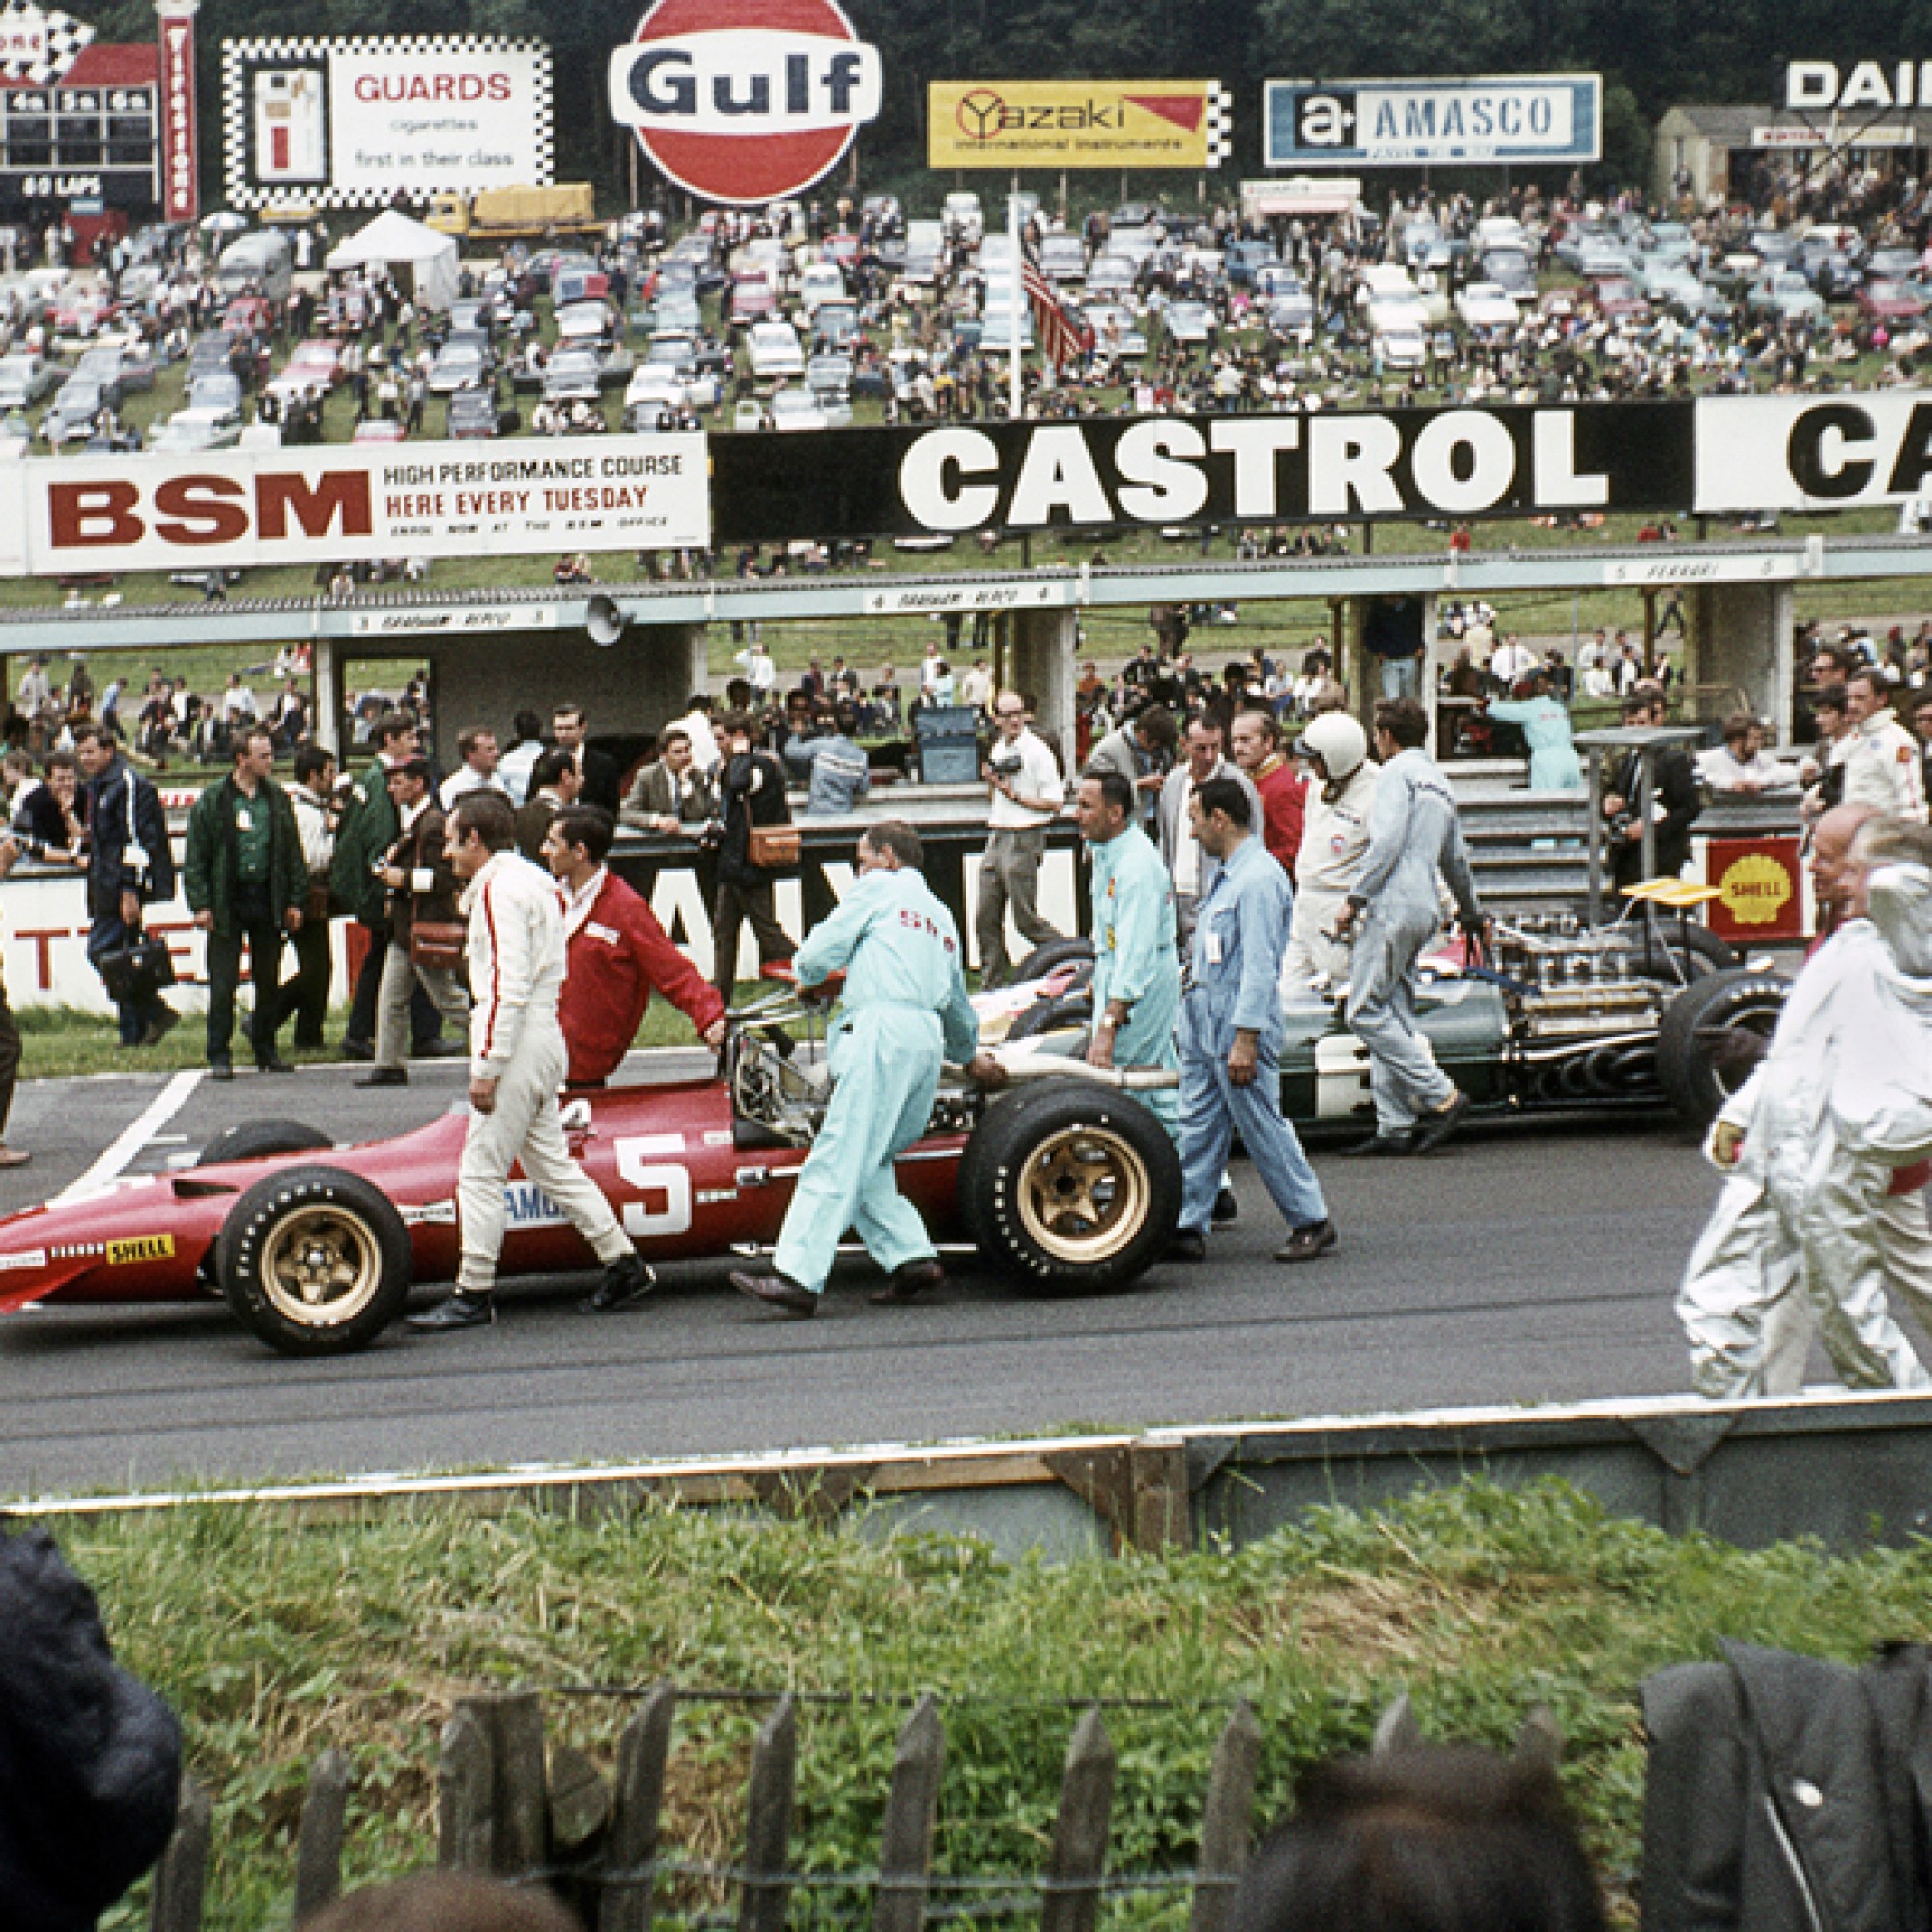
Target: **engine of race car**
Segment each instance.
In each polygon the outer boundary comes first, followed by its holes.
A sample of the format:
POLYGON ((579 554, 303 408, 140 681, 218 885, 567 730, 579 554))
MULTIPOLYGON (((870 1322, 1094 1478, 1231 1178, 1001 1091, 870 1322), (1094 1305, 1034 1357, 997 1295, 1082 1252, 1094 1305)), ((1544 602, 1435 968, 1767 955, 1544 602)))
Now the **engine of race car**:
MULTIPOLYGON (((803 1147, 816 1137, 833 1091, 828 1067, 814 1048, 801 1052, 793 1041, 788 1052, 773 1038, 752 1029, 734 1032, 727 1049, 726 1070, 735 1122, 755 1132, 759 1139, 803 1147)), ((974 1092, 943 1087, 936 1095, 926 1130, 928 1135, 968 1134, 978 1122, 981 1104, 974 1092)))
POLYGON ((1655 1030, 1669 990, 1642 969, 1648 964, 1647 936, 1641 927, 1591 928, 1568 913, 1530 915, 1495 928, 1492 965, 1506 981, 1529 1041, 1548 1042, 1599 1037, 1622 1028, 1655 1030))

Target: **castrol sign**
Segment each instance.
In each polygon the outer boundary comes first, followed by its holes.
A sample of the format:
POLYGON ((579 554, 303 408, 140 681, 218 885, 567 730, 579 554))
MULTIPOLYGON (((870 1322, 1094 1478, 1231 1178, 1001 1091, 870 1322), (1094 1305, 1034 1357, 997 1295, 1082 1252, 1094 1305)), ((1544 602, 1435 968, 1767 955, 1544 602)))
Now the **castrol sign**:
POLYGON ((799 193, 825 175, 846 154, 861 125, 877 118, 882 100, 882 71, 877 49, 862 42, 835 0, 656 0, 642 17, 634 40, 611 57, 608 96, 614 119, 633 129, 647 157, 672 182, 702 200, 734 205, 758 205, 799 193))

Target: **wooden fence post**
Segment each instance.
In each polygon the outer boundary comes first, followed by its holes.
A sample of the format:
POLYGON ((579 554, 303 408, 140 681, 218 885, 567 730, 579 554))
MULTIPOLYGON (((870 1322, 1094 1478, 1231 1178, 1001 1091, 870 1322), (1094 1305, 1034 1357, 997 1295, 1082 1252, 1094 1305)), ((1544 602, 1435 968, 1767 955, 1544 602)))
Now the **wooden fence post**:
POLYGON ((493 1741, 493 1808, 495 1816, 494 1868, 498 1876, 517 1878, 539 1872, 549 1861, 549 1827, 543 1709, 538 1692, 506 1693, 487 1700, 493 1741))
POLYGON ((598 1932, 648 1932, 653 1906, 654 1877, 666 1771, 677 1695, 669 1685, 655 1687, 624 1732, 619 1744, 612 1815, 604 1862, 611 1878, 606 1882, 599 1905, 598 1932))
POLYGON ((879 1885, 872 1932, 922 1932, 925 1913, 932 1848, 945 1757, 945 1737, 937 1703, 929 1693, 921 1697, 899 1734, 882 1834, 879 1885))
POLYGON ((352 1778, 351 1763, 341 1751, 331 1748, 321 1753, 312 1770, 298 1834, 293 1915, 296 1921, 334 1900, 340 1891, 347 1801, 352 1778))
POLYGON ((460 1700, 442 1734, 438 1774, 439 1865, 444 1870, 487 1874, 494 1868, 493 1772, 494 1752, 489 1725, 476 1700, 460 1700))
POLYGON ((1204 1811, 1196 1887, 1190 1922, 1191 1932, 1221 1932, 1233 1905, 1234 1887, 1247 1861, 1261 1743, 1260 1725, 1248 1701, 1238 1702, 1216 1747, 1204 1811))
POLYGON ((151 1932, 200 1932, 212 1829, 212 1803, 208 1793, 191 1776, 184 1776, 175 1831, 156 1869, 152 1890, 151 1932))
POLYGON ((754 1743, 750 1773, 739 1932, 783 1932, 787 1918, 790 1886, 782 1876, 787 1870, 796 1772, 796 1714, 793 1699, 787 1694, 760 1730, 754 1743))
POLYGON ((1084 1713, 1069 1743, 1043 1901, 1040 1932, 1095 1932, 1100 1903, 1099 1884, 1105 1865, 1117 1759, 1098 1706, 1084 1713))

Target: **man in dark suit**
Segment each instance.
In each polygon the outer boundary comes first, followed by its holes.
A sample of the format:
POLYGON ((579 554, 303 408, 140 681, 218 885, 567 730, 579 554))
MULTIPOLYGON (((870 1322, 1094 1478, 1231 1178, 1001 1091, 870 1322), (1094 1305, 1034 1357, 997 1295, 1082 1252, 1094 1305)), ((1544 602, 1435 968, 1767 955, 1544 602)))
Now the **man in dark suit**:
MULTIPOLYGON (((1680 744, 1661 747, 1651 756, 1653 787, 1648 797, 1642 795, 1642 759, 1635 750, 1625 754, 1602 806, 1609 822, 1613 882, 1620 890, 1640 881, 1643 869, 1642 835, 1646 813, 1654 820, 1657 874, 1662 877, 1680 876, 1690 855, 1691 828, 1702 810, 1702 797, 1689 754, 1680 744)), ((1668 724, 1668 697, 1661 684, 1645 680, 1633 687, 1622 705, 1624 725, 1633 728, 1659 728, 1668 724)))
POLYGON ((582 706, 565 703, 553 709, 553 740, 556 749, 568 754, 580 780, 582 803, 599 807, 616 817, 620 810, 622 772, 613 758, 586 745, 586 724, 582 706))

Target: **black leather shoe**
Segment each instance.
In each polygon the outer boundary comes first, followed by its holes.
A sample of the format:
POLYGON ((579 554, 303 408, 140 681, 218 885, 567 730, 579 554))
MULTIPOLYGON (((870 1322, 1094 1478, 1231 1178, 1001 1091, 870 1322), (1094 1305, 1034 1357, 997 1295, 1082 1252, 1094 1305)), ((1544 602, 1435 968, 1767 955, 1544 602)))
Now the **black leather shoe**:
POLYGON ((1205 1261, 1207 1250, 1206 1236, 1199 1230, 1179 1230, 1171 1238, 1165 1253, 1165 1259, 1184 1263, 1197 1263, 1205 1261))
POLYGON ((891 1306, 911 1304, 924 1292, 942 1286, 946 1278, 943 1266, 936 1258, 926 1258, 907 1263, 894 1272, 869 1297, 873 1304, 891 1306))
POLYGON ((221 1082, 228 1082, 234 1080, 234 1069, 231 1063, 224 1061, 212 1062, 209 1069, 211 1079, 221 1082))
POLYGON ((1424 1118, 1414 1130, 1413 1151, 1416 1154, 1427 1154, 1446 1141, 1462 1122, 1471 1104, 1468 1096, 1459 1090, 1445 1107, 1424 1118))
POLYGON ((809 1319, 816 1313, 819 1297, 800 1285, 780 1274, 757 1275, 743 1271, 732 1271, 728 1278, 733 1287, 748 1297, 779 1309, 795 1319, 809 1319))
POLYGON ((355 1081, 354 1085, 359 1088, 402 1087, 410 1084, 407 1069, 378 1066, 355 1081))
POLYGON ((1232 1185, 1223 1185, 1218 1192, 1211 1212, 1212 1224, 1216 1226, 1231 1225, 1238 1219, 1239 1209, 1238 1202, 1232 1185))
POLYGON ((268 1074, 293 1074, 296 1070, 295 1065, 277 1054, 266 1059, 257 1059, 257 1071, 268 1074))
POLYGON ((1335 1249, 1339 1236, 1331 1219, 1292 1230, 1288 1242, 1276 1252, 1274 1259, 1280 1263, 1295 1263, 1308 1261, 1335 1249))
POLYGON ((1342 1151, 1348 1156, 1382 1156, 1401 1157, 1410 1155, 1416 1151, 1412 1130, 1393 1134, 1378 1133, 1370 1139, 1353 1145, 1342 1151))
POLYGON ((607 1265, 600 1286, 582 1305, 586 1312, 612 1312, 631 1306, 648 1294, 656 1285, 655 1272, 634 1253, 607 1265))
POLYGON ((342 1059, 366 1062, 374 1059, 374 1048, 373 1041, 346 1038, 342 1042, 340 1050, 342 1059))
POLYGON ((419 1333, 438 1333, 494 1325, 497 1318, 493 1295, 471 1293, 458 1290, 441 1302, 406 1320, 405 1327, 419 1333))

